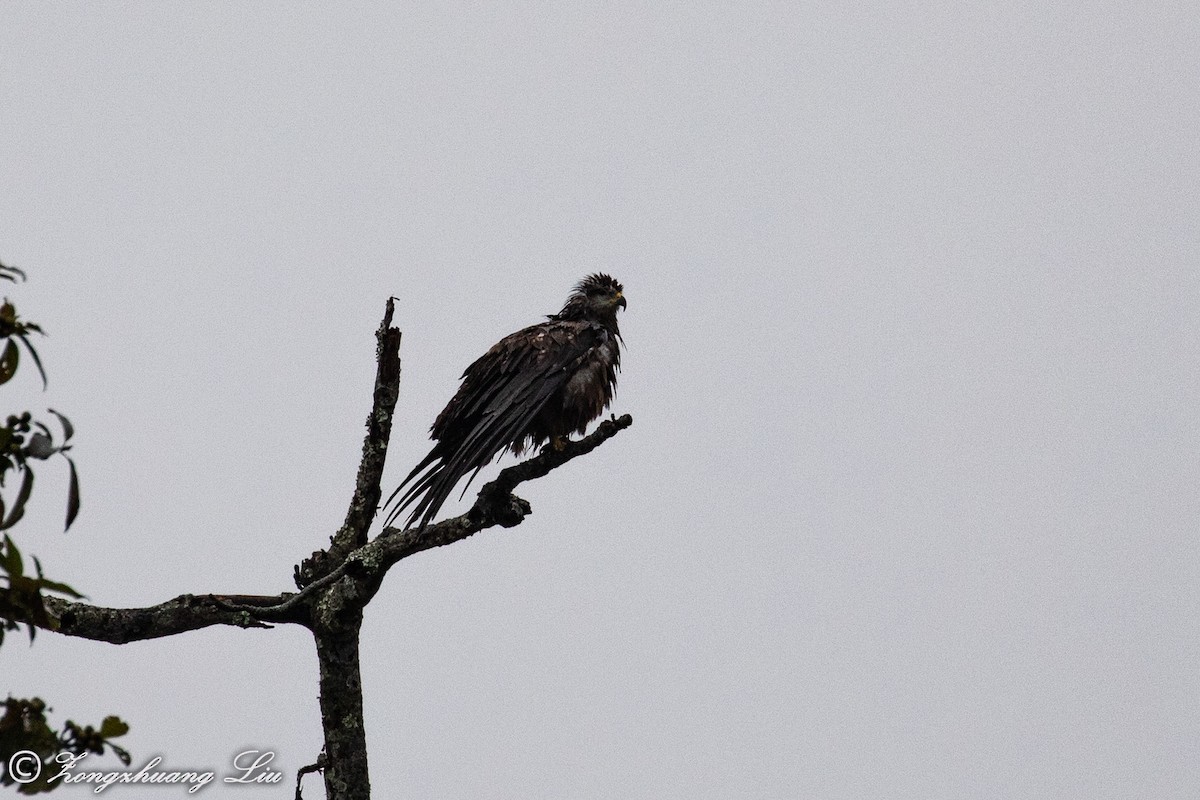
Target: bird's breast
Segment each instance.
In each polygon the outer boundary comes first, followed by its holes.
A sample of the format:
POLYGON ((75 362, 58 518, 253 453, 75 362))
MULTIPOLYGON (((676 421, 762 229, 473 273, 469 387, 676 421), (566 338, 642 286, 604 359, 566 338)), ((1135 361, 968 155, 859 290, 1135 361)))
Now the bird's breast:
POLYGON ((585 356, 582 363, 566 384, 567 405, 583 405, 586 401, 599 402, 600 408, 590 409, 591 413, 598 415, 609 402, 611 394, 609 379, 611 368, 617 356, 616 349, 618 345, 615 339, 608 337, 585 356))

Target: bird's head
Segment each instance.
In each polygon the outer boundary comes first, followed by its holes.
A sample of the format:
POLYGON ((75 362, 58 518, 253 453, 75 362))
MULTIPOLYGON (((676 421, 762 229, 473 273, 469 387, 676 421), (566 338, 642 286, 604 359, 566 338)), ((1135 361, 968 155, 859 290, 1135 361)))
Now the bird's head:
POLYGON ((595 318, 614 317, 618 308, 625 309, 627 304, 621 283, 607 274, 596 273, 586 277, 577 284, 559 316, 564 317, 584 317, 595 318))

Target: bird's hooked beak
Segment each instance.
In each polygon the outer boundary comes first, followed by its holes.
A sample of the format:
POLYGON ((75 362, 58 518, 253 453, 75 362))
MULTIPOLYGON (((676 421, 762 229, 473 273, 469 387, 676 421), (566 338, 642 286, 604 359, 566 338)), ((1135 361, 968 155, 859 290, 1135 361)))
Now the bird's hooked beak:
POLYGON ((627 302, 625 298, 622 293, 618 292, 616 296, 616 305, 623 309, 627 308, 627 302))

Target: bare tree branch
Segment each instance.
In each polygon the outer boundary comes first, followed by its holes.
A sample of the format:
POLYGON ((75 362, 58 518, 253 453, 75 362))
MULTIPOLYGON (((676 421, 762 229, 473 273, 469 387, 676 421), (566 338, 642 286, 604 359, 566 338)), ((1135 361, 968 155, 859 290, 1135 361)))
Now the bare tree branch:
POLYGON ((529 503, 511 493, 520 483, 539 478, 594 449, 633 424, 630 415, 603 421, 591 435, 558 448, 547 447, 538 455, 501 471, 496 479, 484 485, 468 513, 429 526, 425 530, 386 528, 372 541, 367 538, 381 498, 380 485, 399 385, 399 330, 391 326, 395 298, 390 298, 377 334, 377 368, 373 402, 353 496, 343 526, 331 537, 329 549, 315 552, 294 569, 298 591, 269 595, 184 595, 148 608, 112 609, 51 597, 43 597, 47 617, 39 620, 8 617, 67 635, 118 644, 173 635, 216 625, 269 629, 272 623, 301 624, 313 630, 320 671, 320 701, 326 748, 318 762, 297 775, 297 796, 302 773, 322 769, 329 798, 367 798, 369 791, 359 658, 359 638, 364 608, 379 588, 388 570, 402 559, 419 552, 457 542, 491 526, 514 527, 532 511, 529 503))
POLYGON ((213 595, 195 595, 185 594, 160 604, 144 608, 119 609, 100 607, 55 597, 44 597, 44 604, 51 621, 47 629, 65 635, 118 644, 163 637, 217 625, 227 625, 245 628, 270 628, 262 619, 243 611, 229 611, 213 595))
POLYGON ((326 752, 322 751, 318 756, 316 761, 312 764, 300 767, 297 772, 296 783, 295 800, 302 800, 302 781, 304 776, 313 772, 319 772, 325 769, 327 762, 326 752))
POLYGON ((387 300, 384 316, 376 333, 376 351, 377 365, 372 408, 367 420, 367 428, 355 488, 344 524, 331 538, 331 545, 327 550, 315 552, 296 567, 294 579, 298 588, 303 588, 334 570, 352 550, 366 543, 369 529, 377 511, 381 497, 381 480, 385 464, 395 406, 398 398, 401 367, 399 352, 402 333, 392 325, 395 297, 387 300))
POLYGON ((514 527, 532 512, 528 503, 510 492, 521 483, 539 478, 577 457, 585 455, 632 424, 630 414, 602 422, 593 433, 579 441, 567 442, 560 451, 547 447, 541 454, 505 469, 495 479, 482 487, 472 508, 464 514, 432 525, 421 534, 415 529, 388 528, 368 544, 354 550, 335 569, 299 592, 268 596, 246 595, 184 595, 153 607, 120 609, 98 607, 51 597, 45 598, 46 608, 59 627, 50 629, 66 635, 117 643, 167 636, 215 625, 230 625, 240 627, 267 627, 266 623, 312 624, 311 607, 318 597, 347 576, 357 583, 351 597, 346 586, 340 587, 341 600, 351 605, 368 603, 389 568, 400 560, 423 551, 457 542, 491 526, 514 527))
POLYGON ((530 504, 510 493, 521 483, 542 477, 573 459, 588 453, 632 424, 632 417, 627 414, 601 423, 593 433, 579 441, 567 441, 560 450, 547 447, 539 455, 505 469, 492 481, 482 487, 472 507, 467 513, 432 525, 419 535, 416 528, 407 529, 387 528, 371 543, 354 551, 331 572, 307 586, 298 594, 285 594, 279 597, 249 598, 254 602, 228 605, 229 610, 242 611, 269 621, 287 621, 296 609, 310 602, 318 593, 350 572, 378 583, 393 564, 413 554, 459 541, 492 526, 512 527, 520 523, 531 511, 530 504))
POLYGON ((519 524, 531 511, 529 503, 511 493, 521 483, 541 477, 574 459, 590 452, 632 424, 632 417, 627 414, 602 422, 593 433, 578 441, 567 441, 559 451, 548 446, 537 456, 502 470, 497 478, 482 487, 471 509, 463 515, 448 519, 426 528, 423 534, 412 528, 404 530, 389 527, 368 545, 352 554, 351 559, 366 563, 377 562, 384 573, 397 562, 418 552, 454 543, 492 526, 512 527, 519 524))

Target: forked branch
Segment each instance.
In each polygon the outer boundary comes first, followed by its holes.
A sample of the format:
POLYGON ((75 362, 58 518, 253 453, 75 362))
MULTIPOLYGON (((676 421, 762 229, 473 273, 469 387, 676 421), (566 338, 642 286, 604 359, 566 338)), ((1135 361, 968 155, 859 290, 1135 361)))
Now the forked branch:
POLYGON ((512 494, 517 485, 540 477, 589 452, 633 424, 630 415, 603 421, 591 435, 558 448, 547 447, 540 454, 501 471, 496 479, 483 486, 469 511, 419 530, 386 528, 371 541, 367 534, 380 505, 382 477, 400 379, 399 330, 391 326, 395 303, 389 298, 377 337, 377 365, 373 401, 355 487, 345 521, 324 549, 315 552, 294 569, 298 591, 267 595, 183 595, 151 607, 124 609, 105 608, 55 597, 43 597, 45 614, 36 619, 17 619, 66 635, 118 644, 173 635, 216 625, 266 629, 277 623, 301 624, 313 631, 320 669, 320 697, 326 748, 320 762, 304 770, 323 769, 327 794, 332 800, 369 796, 358 650, 362 611, 379 588, 388 570, 400 561, 419 552, 457 542, 492 526, 512 527, 521 523, 532 510, 526 501, 512 494))

